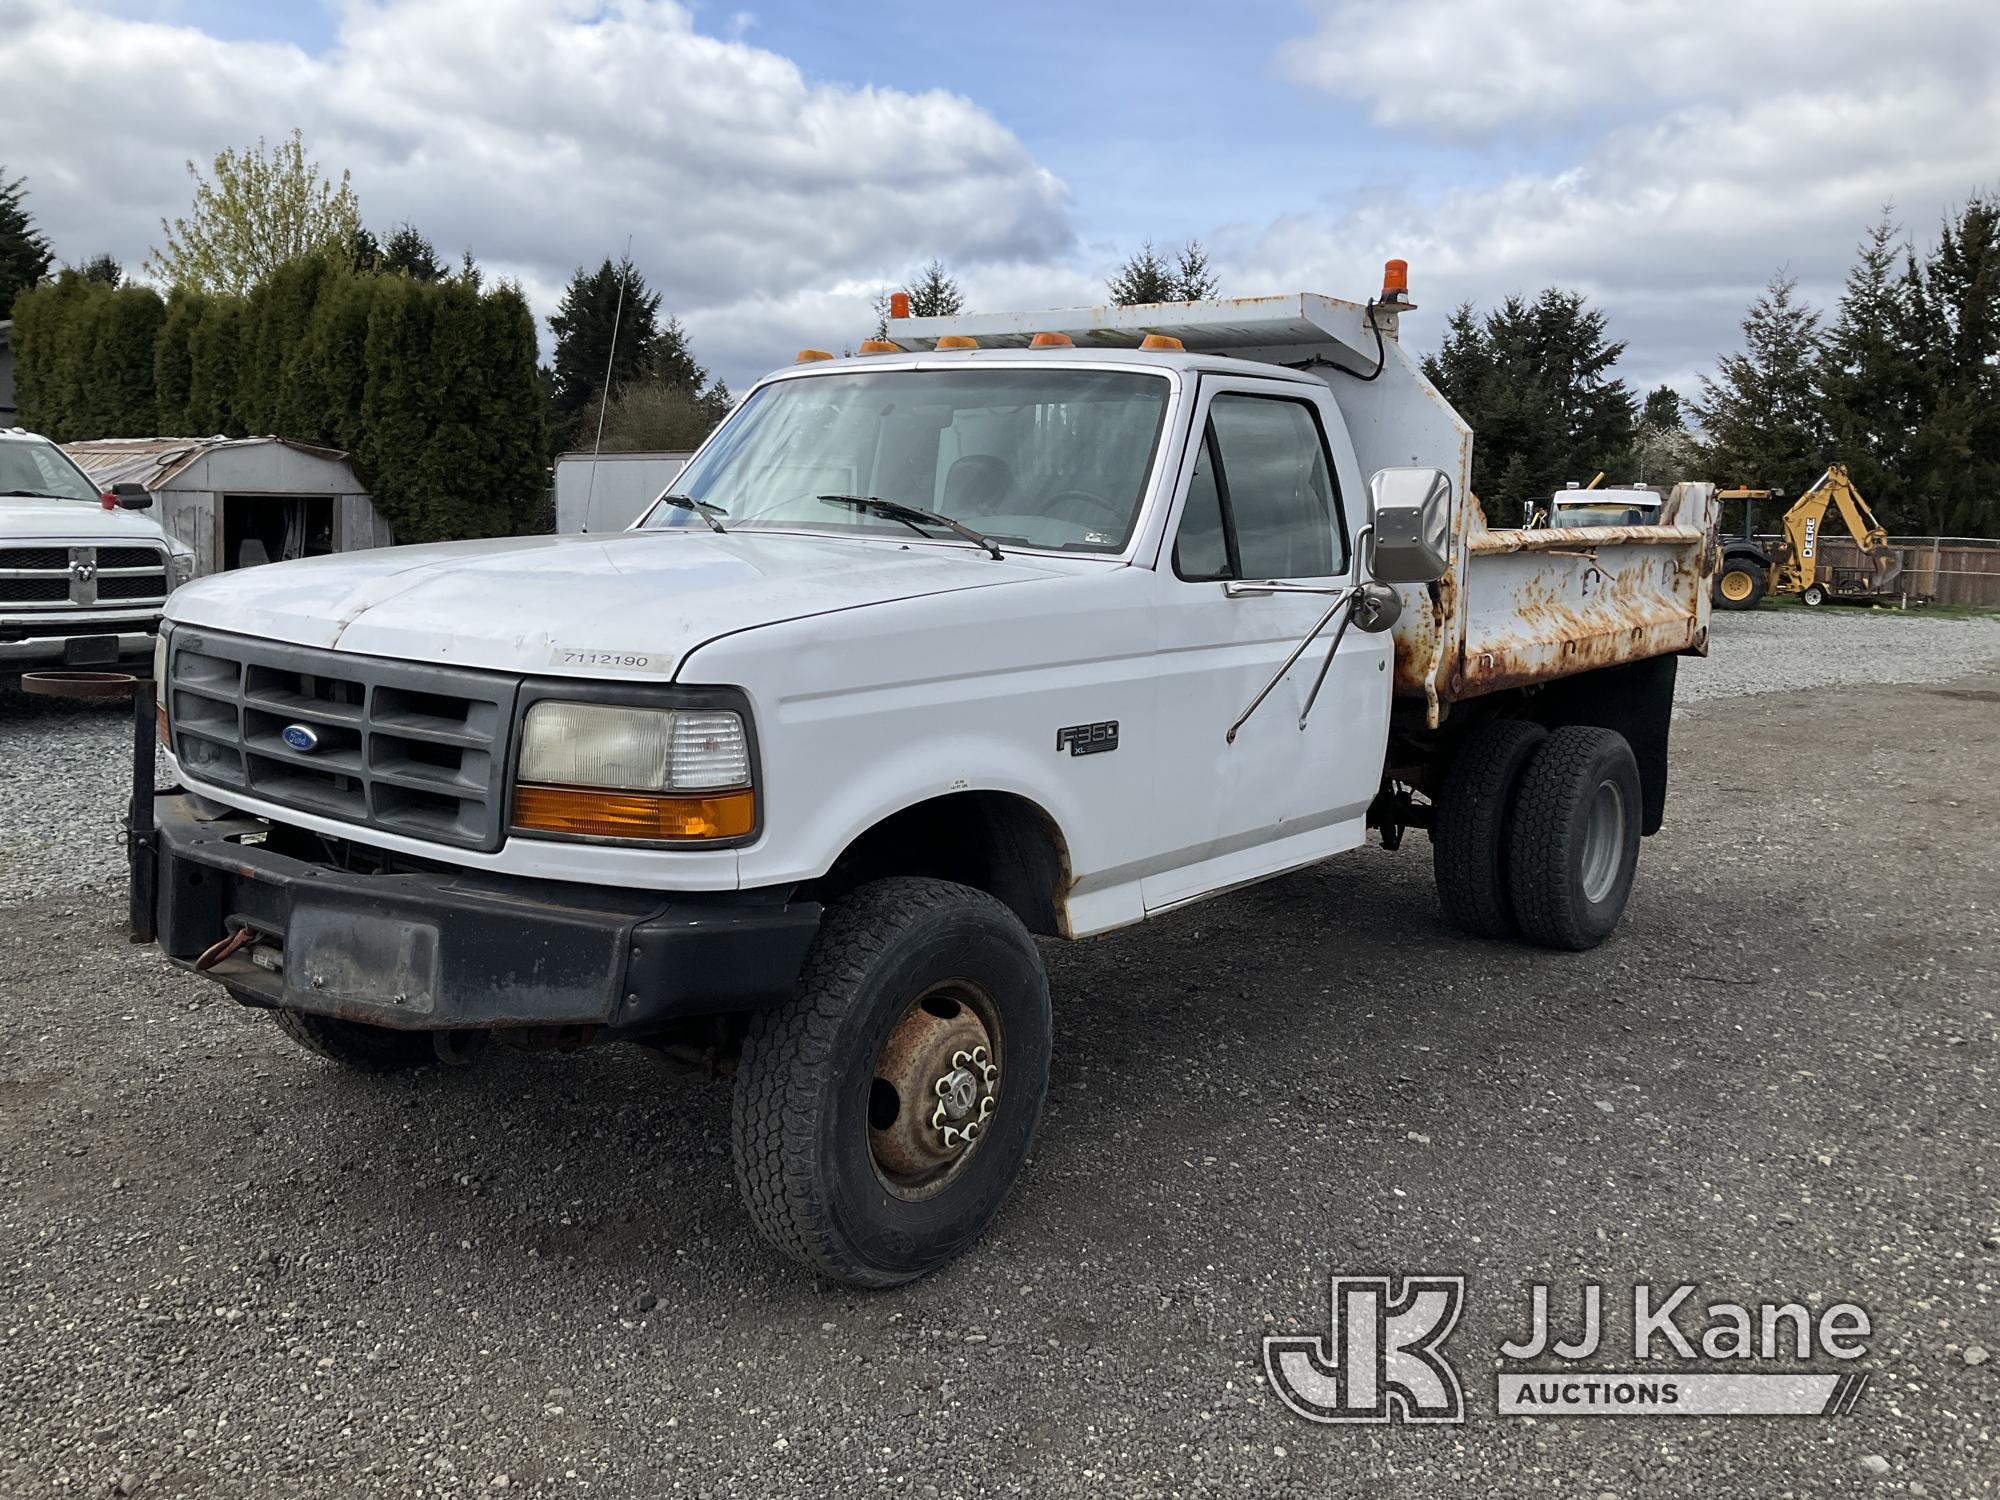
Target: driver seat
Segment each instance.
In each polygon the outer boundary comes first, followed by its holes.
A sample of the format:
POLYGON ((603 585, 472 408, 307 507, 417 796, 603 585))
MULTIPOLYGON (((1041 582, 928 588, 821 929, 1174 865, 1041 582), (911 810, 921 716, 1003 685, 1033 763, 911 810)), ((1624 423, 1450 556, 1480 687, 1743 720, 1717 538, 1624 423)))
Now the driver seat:
POLYGON ((973 454, 958 458, 948 470, 941 503, 944 513, 958 519, 1003 513, 1000 504, 1012 491, 1014 478, 1011 466, 999 455, 973 454))

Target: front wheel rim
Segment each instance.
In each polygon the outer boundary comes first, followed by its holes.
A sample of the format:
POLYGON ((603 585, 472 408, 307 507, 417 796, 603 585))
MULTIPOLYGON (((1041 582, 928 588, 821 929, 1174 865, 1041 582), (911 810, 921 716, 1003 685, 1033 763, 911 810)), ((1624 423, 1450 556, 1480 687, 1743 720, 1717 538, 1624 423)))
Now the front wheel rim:
POLYGON ((1001 1058, 997 1010, 988 993, 968 980, 952 980, 932 986, 913 1001, 886 1037, 875 1058, 868 1101, 868 1141, 872 1166, 882 1186, 897 1197, 914 1201, 932 1197, 960 1176, 997 1124, 1001 1098, 1001 1058))
POLYGON ((1627 812, 1623 791, 1615 781, 1605 780, 1600 782, 1593 793, 1585 829, 1580 875, 1584 897, 1594 905, 1603 902, 1615 888, 1623 861, 1627 812))
POLYGON ((1749 598, 1753 588, 1753 581, 1749 573, 1738 570, 1726 573, 1722 579, 1721 590, 1723 597, 1731 602, 1741 602, 1749 598))

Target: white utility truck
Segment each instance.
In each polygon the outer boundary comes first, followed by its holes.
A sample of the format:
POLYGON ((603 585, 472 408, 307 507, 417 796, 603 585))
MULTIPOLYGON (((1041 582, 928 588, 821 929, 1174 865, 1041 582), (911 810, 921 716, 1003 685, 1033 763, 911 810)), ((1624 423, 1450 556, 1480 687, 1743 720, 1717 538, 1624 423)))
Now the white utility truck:
POLYGON ((1050 1068, 1050 996, 1035 938, 1085 939, 1360 846, 1428 828, 1445 916, 1476 934, 1581 950, 1612 932, 1631 891, 1640 838, 1661 823, 1675 655, 1706 650, 1713 502, 1706 485, 1677 490, 1656 527, 1490 531, 1466 488, 1472 435, 1396 342, 1399 290, 1365 305, 1313 296, 894 321, 852 359, 808 352, 755 387, 632 531, 387 549, 210 577, 175 595, 155 677, 180 791, 135 801, 138 925, 317 1053, 362 1069, 467 1060, 488 1038, 540 1047, 623 1039, 735 1076, 734 1159, 746 1205, 772 1244, 820 1273, 867 1286, 906 1281, 969 1247, 993 1215, 1031 1146, 1050 1068))
POLYGON ((17 426, 0 430, 0 674, 51 669, 96 669, 147 659, 168 593, 193 573, 193 553, 140 512, 152 506, 154 498, 139 485, 120 485, 115 492, 103 492, 53 441, 17 426))

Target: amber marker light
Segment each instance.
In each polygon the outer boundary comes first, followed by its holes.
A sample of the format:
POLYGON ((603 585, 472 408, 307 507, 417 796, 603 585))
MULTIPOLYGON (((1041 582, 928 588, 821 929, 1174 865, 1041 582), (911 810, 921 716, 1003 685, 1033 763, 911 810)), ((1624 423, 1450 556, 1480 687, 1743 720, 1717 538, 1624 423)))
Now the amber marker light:
POLYGON ((1185 347, 1183 341, 1176 337, 1157 334, 1148 334, 1142 340, 1139 346, 1142 351, 1184 352, 1185 347))
POLYGON ((748 789, 697 796, 633 792, 522 783, 515 788, 513 825, 518 831, 635 841, 701 841, 738 838, 750 833, 755 825, 755 793, 748 789))
POLYGON ((958 335, 947 335, 939 338, 935 346, 938 351, 975 349, 979 347, 977 340, 973 337, 958 335))
POLYGON ((1074 348, 1073 340, 1067 335, 1057 332, 1037 332, 1031 340, 1031 348, 1074 348))

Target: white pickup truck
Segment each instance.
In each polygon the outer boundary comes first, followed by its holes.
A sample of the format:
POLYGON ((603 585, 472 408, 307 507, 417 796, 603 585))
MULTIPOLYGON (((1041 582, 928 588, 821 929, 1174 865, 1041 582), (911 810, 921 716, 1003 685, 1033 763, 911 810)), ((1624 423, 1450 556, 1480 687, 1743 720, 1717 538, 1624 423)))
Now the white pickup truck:
POLYGON ((152 496, 136 484, 105 493, 52 441, 17 427, 0 430, 0 675, 26 670, 104 668, 147 659, 168 593, 193 573, 193 551, 167 535, 156 521, 139 513, 153 505, 152 496))
POLYGON ((632 531, 397 548, 208 577, 174 596, 156 669, 160 721, 180 779, 134 842, 160 944, 328 1058, 369 1069, 466 1060, 491 1037, 533 1047, 625 1040, 735 1075, 734 1158, 745 1202, 768 1240, 817 1272, 862 1285, 896 1284, 966 1249, 995 1212, 1031 1145, 1050 1067, 1050 994, 1035 939, 1085 939, 1383 838, 1429 828, 1444 915, 1471 932, 1577 950, 1603 940, 1626 907, 1641 838, 1661 822, 1675 655, 1706 650, 1713 498, 1684 485, 1654 527, 1490 531, 1466 488, 1472 436, 1395 341, 1400 300, 1360 304, 1308 297, 895 321, 852 359, 810 352, 757 385, 632 531))

